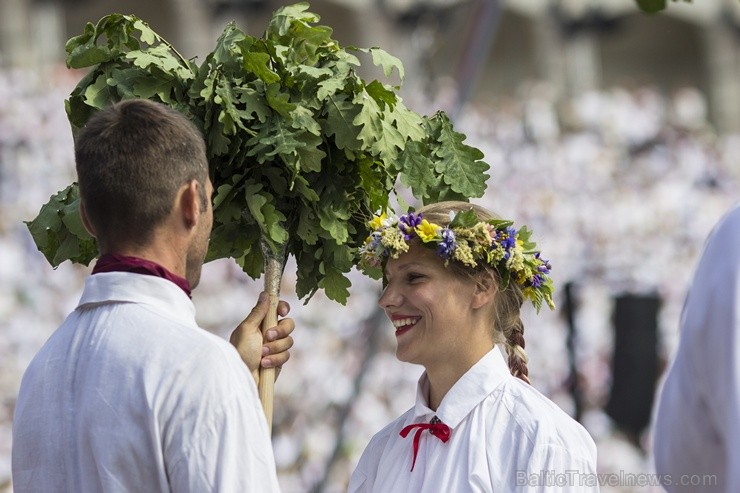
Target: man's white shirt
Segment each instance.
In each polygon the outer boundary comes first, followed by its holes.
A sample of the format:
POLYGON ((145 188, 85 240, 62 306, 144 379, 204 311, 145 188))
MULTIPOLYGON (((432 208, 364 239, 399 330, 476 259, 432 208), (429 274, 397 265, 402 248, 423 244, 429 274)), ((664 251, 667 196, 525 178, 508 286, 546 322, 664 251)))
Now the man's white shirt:
POLYGON ((14 418, 12 463, 14 492, 61 491, 87 492, 178 491, 272 492, 279 490, 269 434, 254 380, 230 343, 196 326, 194 305, 184 292, 172 282, 155 276, 118 272, 89 275, 78 307, 51 336, 24 373, 14 418))
POLYGON ((660 391, 653 428, 653 446, 656 470, 667 491, 714 492, 737 493, 740 489, 740 207, 735 207, 715 227, 708 240, 697 268, 682 312, 679 348, 660 391))

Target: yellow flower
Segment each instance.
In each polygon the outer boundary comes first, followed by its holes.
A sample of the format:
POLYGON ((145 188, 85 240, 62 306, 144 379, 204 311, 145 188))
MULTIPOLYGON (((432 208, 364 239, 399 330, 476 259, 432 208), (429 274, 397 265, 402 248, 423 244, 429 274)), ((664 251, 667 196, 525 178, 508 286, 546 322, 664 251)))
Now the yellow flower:
POLYGON ((423 242, 426 243, 439 239, 438 236, 439 226, 433 223, 429 223, 426 219, 422 219, 421 224, 415 228, 416 233, 423 242))
POLYGON ((374 218, 369 222, 369 226, 372 230, 376 230, 380 229, 383 225, 383 221, 388 218, 386 213, 383 213, 379 216, 374 216, 374 218))

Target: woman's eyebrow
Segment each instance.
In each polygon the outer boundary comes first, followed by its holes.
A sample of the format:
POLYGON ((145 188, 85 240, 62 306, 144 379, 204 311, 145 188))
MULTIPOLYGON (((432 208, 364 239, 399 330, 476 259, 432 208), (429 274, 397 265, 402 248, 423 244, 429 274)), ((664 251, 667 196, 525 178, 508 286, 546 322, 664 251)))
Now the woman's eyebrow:
MULTIPOLYGON (((405 263, 398 266, 393 267, 390 271, 391 273, 398 272, 403 272, 415 268, 423 268, 425 264, 415 261, 410 261, 412 262, 405 263)), ((386 278, 388 276, 389 270, 386 266, 385 271, 386 278)))

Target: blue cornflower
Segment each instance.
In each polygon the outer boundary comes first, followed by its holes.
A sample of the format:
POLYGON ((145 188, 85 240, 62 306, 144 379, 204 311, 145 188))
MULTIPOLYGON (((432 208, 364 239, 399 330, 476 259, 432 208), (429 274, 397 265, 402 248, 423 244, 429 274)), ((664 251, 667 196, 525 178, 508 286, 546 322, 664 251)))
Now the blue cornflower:
POLYGON ((377 232, 372 232, 370 236, 371 236, 372 240, 370 244, 369 249, 373 250, 377 248, 380 244, 382 237, 381 233, 377 232))
POLYGON ((451 257, 457 245, 454 232, 448 228, 444 228, 441 233, 442 239, 438 246, 437 252, 443 259, 447 260, 451 257))
POLYGON ((516 237, 517 233, 516 229, 512 227, 509 227, 506 229, 507 237, 501 241, 501 245, 502 245, 504 249, 508 251, 515 246, 516 242, 516 237))

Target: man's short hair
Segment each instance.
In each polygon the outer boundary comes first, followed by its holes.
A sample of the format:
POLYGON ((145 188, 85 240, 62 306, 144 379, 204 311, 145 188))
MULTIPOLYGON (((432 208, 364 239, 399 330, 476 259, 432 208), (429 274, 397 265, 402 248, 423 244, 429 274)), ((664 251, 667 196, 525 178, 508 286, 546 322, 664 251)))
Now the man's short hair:
POLYGON ((114 244, 122 241, 142 246, 148 243, 154 230, 171 212, 177 192, 181 186, 194 179, 201 183, 203 207, 206 201, 205 186, 208 175, 208 165, 204 141, 200 131, 182 114, 161 104, 145 100, 132 99, 120 102, 95 114, 77 136, 75 144, 76 167, 81 197, 85 207, 85 211, 98 238, 114 244))

